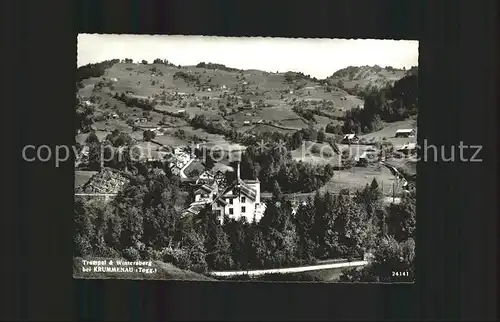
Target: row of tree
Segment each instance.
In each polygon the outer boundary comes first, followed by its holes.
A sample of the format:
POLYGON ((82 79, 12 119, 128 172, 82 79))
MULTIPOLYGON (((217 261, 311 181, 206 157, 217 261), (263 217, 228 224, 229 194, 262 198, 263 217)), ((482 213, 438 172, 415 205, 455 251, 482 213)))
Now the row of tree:
POLYGON ((137 97, 131 97, 122 92, 123 93, 119 94, 116 92, 113 97, 118 100, 123 102, 126 106, 131 107, 137 107, 142 109, 146 111, 150 111, 153 110, 155 105, 153 100, 136 98, 137 97))
POLYGON ((222 64, 213 63, 207 62, 209 63, 201 62, 195 66, 198 68, 202 68, 226 71, 229 72, 240 72, 240 70, 235 68, 228 67, 222 64))
POLYGON ((111 60, 107 60, 99 63, 89 64, 79 67, 76 72, 76 81, 77 83, 85 79, 95 77, 99 77, 103 76, 106 70, 114 65, 114 64, 119 63, 119 59, 115 59, 111 60))

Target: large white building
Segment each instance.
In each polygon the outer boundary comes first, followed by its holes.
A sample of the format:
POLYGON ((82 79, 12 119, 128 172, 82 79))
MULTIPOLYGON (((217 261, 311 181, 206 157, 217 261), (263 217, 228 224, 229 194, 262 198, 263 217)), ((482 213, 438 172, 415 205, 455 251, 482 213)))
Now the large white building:
POLYGON ((265 203, 261 202, 260 180, 243 180, 240 176, 240 167, 238 163, 236 179, 233 183, 223 188, 217 180, 210 184, 203 184, 199 189, 195 191, 195 200, 184 213, 186 215, 190 214, 195 215, 199 213, 207 204, 211 204, 212 210, 219 216, 221 223, 225 214, 230 218, 237 220, 244 217, 249 223, 254 220, 258 222, 263 215, 266 207, 265 203))

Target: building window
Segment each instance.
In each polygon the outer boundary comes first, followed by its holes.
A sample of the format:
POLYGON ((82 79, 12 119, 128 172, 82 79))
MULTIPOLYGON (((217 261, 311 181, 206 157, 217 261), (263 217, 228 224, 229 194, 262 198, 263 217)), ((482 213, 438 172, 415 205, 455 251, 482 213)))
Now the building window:
POLYGON ((246 198, 245 197, 241 197, 241 202, 244 203, 246 202, 246 198))
POLYGON ((231 204, 232 206, 233 202, 233 199, 231 199, 233 198, 229 199, 229 204, 231 204))
POLYGON ((241 212, 244 213, 245 213, 246 209, 247 208, 243 206, 242 208, 241 206, 241 212))
POLYGON ((234 214, 234 212, 233 208, 229 208, 229 214, 232 215, 234 214))

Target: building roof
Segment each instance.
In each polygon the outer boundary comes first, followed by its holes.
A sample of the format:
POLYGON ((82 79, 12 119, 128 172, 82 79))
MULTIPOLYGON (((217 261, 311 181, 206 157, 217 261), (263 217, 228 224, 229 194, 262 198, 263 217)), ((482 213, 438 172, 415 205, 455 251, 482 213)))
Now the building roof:
POLYGON ((347 139, 351 139, 357 136, 355 135, 357 134, 347 134, 343 137, 346 139, 347 137, 347 139))
POLYGON ((221 202, 222 204, 226 204, 224 198, 233 196, 233 194, 230 195, 227 193, 236 188, 237 189, 239 188, 240 193, 241 193, 254 200, 256 199, 256 194, 257 194, 256 190, 252 187, 248 185, 245 181, 240 179, 225 189, 214 199, 213 203, 221 202))
POLYGON ((196 193, 200 192, 201 191, 212 192, 213 189, 205 184, 203 184, 203 185, 199 187, 196 191, 196 193))
POLYGON ((416 143, 410 143, 406 144, 402 146, 401 147, 399 150, 407 150, 405 149, 411 150, 416 149, 416 143))
POLYGON ((398 133, 408 133, 414 131, 413 129, 399 129, 395 132, 398 133))

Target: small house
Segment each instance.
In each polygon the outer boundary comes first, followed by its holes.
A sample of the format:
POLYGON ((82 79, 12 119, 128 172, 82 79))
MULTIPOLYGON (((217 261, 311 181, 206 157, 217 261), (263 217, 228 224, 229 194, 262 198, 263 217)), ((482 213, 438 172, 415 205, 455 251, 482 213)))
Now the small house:
POLYGON ((413 129, 398 129, 395 134, 395 137, 400 138, 398 137, 408 138, 415 137, 415 130, 413 129))
POLYGON ((346 134, 343 139, 342 142, 342 143, 346 144, 350 144, 359 142, 359 137, 355 134, 346 134))
POLYGON ((245 125, 250 125, 251 122, 247 120, 248 121, 244 121, 244 125, 247 126, 245 125))
POLYGON ((185 109, 179 109, 177 112, 178 114, 185 113, 185 109))
POLYGON ((414 154, 416 153, 417 149, 416 143, 408 143, 399 148, 397 151, 405 155, 414 154))

